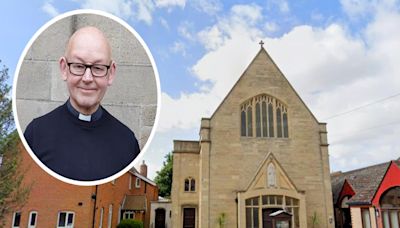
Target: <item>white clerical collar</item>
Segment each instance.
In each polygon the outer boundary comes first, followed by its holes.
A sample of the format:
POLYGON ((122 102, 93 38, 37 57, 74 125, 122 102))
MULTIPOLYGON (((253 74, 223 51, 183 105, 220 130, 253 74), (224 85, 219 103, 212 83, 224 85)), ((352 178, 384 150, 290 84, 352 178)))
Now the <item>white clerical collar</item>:
POLYGON ((85 115, 81 113, 79 113, 78 119, 79 119, 83 121, 90 122, 91 120, 92 115, 85 115))
POLYGON ((76 117, 80 120, 88 122, 95 121, 101 118, 103 112, 101 106, 99 106, 99 108, 94 113, 90 115, 86 115, 78 112, 72 105, 69 99, 68 98, 67 104, 67 108, 70 112, 70 113, 76 117))

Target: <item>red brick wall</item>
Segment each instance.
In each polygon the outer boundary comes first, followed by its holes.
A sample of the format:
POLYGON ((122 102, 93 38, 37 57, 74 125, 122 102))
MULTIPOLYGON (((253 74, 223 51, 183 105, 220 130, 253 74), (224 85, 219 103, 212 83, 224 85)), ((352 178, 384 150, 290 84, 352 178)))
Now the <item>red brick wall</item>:
MULTIPOLYGON (((136 176, 129 172, 115 180, 115 184, 109 183, 103 184, 98 187, 98 199, 96 203, 96 222, 95 227, 98 227, 100 223, 100 208, 104 207, 103 222, 103 226, 106 227, 108 223, 109 205, 112 204, 112 210, 113 208, 112 217, 112 227, 115 227, 118 223, 118 218, 120 205, 122 205, 125 195, 146 195, 147 199, 147 209, 144 215, 144 222, 145 228, 148 228, 150 223, 150 201, 158 200, 158 188, 141 180, 140 188, 136 188, 135 185, 136 176), (132 178, 131 185, 131 189, 129 189, 129 179, 130 175, 132 178)), ((136 214, 135 218, 143 221, 142 217, 143 215, 136 214)))
MULTIPOLYGON (((27 227, 30 211, 38 211, 37 227, 57 227, 58 212, 63 211, 71 211, 75 213, 74 220, 74 227, 92 227, 93 219, 93 212, 94 204, 96 203, 95 222, 95 227, 98 227, 100 222, 100 209, 104 207, 103 220, 103 227, 107 227, 109 211, 109 205, 112 204, 112 227, 116 227, 118 223, 119 209, 123 202, 125 195, 141 195, 145 194, 147 198, 147 209, 144 215, 144 219, 145 228, 149 228, 150 218, 150 201, 154 201, 158 199, 158 188, 141 180, 140 188, 135 188, 135 182, 136 176, 129 172, 123 175, 115 181, 115 184, 109 183, 97 186, 97 198, 95 202, 91 197, 96 191, 96 186, 86 187, 71 185, 58 180, 49 175, 38 166, 32 159, 21 144, 20 145, 22 160, 19 169, 26 170, 23 182, 25 186, 31 185, 30 195, 25 205, 15 210, 21 212, 21 222, 20 227, 27 227), (129 191, 129 176, 132 176, 132 187, 129 191), (80 207, 79 203, 83 204, 80 207)), ((6 227, 11 227, 13 216, 13 212, 5 217, 6 227)), ((142 217, 143 215, 138 215, 135 217, 142 217)))
MULTIPOLYGON (((21 212, 21 223, 20 227, 27 227, 30 211, 38 211, 37 222, 37 227, 56 227, 59 211, 73 211, 75 214, 75 227, 91 227, 93 205, 91 195, 93 191, 94 187, 83 187, 67 184, 54 178, 41 169, 32 159, 25 150, 21 143, 19 147, 21 151, 22 160, 20 165, 20 169, 25 171, 23 183, 26 186, 31 185, 30 194, 26 204, 22 207, 16 209, 21 212), (77 205, 82 202, 82 206, 77 205)), ((13 217, 13 213, 6 216, 6 227, 11 227, 13 217)))

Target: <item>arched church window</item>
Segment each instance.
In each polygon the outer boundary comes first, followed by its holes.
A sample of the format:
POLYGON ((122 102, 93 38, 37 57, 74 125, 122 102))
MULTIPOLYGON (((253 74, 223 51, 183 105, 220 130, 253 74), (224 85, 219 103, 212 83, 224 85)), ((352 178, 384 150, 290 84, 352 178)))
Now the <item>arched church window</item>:
POLYGON ((288 124, 288 117, 287 110, 286 106, 279 101, 275 98, 264 94, 253 97, 244 102, 241 106, 240 118, 241 124, 241 136, 252 137, 254 133, 256 137, 267 137, 271 138, 275 136, 281 138, 288 138, 289 133, 288 124), (254 115, 254 121, 253 118, 253 113, 254 115), (255 130, 253 133, 253 129, 255 130))
POLYGON ((277 131, 277 137, 282 138, 288 138, 288 123, 287 110, 285 106, 281 103, 277 101, 276 106, 277 106, 276 113, 277 131))
POLYGON ((256 118, 256 135, 257 137, 261 137, 261 129, 262 131, 261 124, 261 112, 260 103, 256 103, 256 112, 255 110, 256 118))
POLYGON ((271 187, 276 187, 276 172, 275 167, 273 163, 271 163, 268 165, 267 172, 267 181, 268 185, 266 186, 271 187))
POLYGON ((274 137, 274 131, 273 114, 273 107, 272 103, 269 103, 268 106, 268 119, 269 133, 269 137, 274 137))
POLYGON ((193 192, 195 191, 195 180, 193 179, 191 179, 190 184, 190 191, 194 191, 193 192))
POLYGON ((243 109, 241 112, 241 136, 247 136, 246 129, 246 113, 243 109))
POLYGON ((185 179, 184 186, 184 190, 185 192, 189 191, 189 187, 190 183, 189 184, 189 179, 185 179))
POLYGON ((187 192, 194 192, 195 190, 195 179, 191 177, 189 177, 185 179, 184 186, 184 191, 187 192))
POLYGON ((279 106, 276 110, 276 115, 277 121, 276 119, 277 125, 277 137, 281 138, 282 136, 282 129, 281 114, 281 110, 279 106))
POLYGON ((248 106, 247 111, 247 136, 253 136, 252 127, 253 124, 252 121, 253 123, 252 118, 252 107, 250 106, 248 106))
POLYGON ((267 111, 267 105, 266 101, 262 101, 262 109, 261 107, 262 113, 262 134, 263 132, 262 136, 264 137, 268 137, 268 128, 267 111))
POLYGON ((283 136, 284 138, 288 138, 288 126, 287 113, 283 113, 283 136))

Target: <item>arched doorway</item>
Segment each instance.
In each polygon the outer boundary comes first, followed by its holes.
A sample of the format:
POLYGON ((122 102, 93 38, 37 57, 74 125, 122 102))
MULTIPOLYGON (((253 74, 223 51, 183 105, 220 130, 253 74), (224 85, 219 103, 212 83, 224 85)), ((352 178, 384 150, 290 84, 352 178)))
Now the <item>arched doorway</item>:
POLYGON ((155 228, 165 228, 165 226, 166 212, 164 208, 159 208, 155 210, 155 228))
POLYGON ((399 186, 391 188, 381 195, 380 204, 382 215, 383 228, 399 228, 400 226, 400 187, 399 186))

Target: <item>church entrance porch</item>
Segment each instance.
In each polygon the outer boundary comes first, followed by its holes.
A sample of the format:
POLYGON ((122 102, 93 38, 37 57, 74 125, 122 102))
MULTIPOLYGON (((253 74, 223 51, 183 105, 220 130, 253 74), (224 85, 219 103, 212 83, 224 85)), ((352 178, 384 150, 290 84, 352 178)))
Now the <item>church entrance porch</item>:
POLYGON ((239 227, 252 228, 299 228, 301 222, 303 211, 301 211, 300 206, 301 203, 299 199, 290 196, 282 195, 259 195, 261 196, 252 197, 244 200, 245 204, 244 216, 245 220, 244 226, 239 227))

